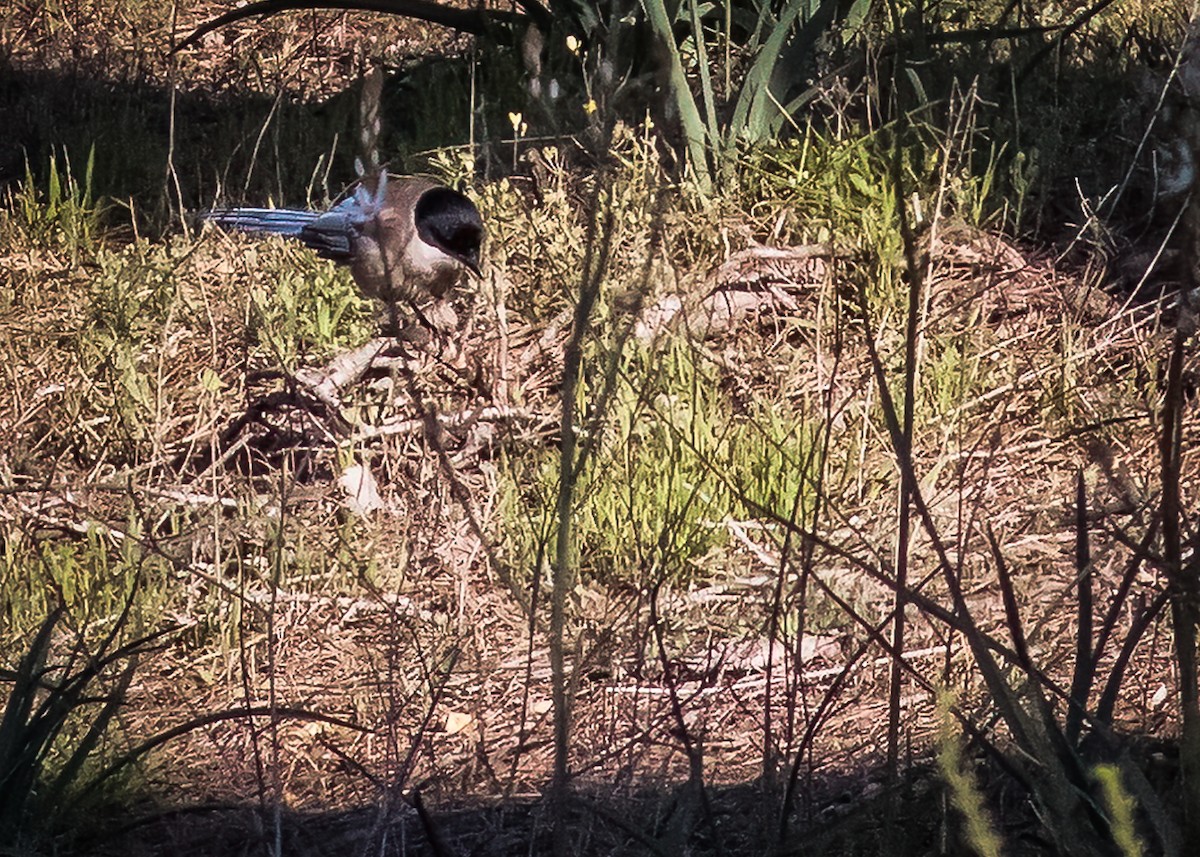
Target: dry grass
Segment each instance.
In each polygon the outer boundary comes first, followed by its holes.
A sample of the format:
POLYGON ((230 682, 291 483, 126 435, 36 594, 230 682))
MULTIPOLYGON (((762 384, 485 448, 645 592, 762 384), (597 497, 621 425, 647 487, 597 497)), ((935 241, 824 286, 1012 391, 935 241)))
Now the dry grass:
MULTIPOLYGON (((159 242, 122 235, 74 245, 55 232, 38 238, 10 212, 0 229, 5 394, 0 401, 0 523, 5 551, 3 651, 18 651, 46 601, 67 600, 81 634, 103 627, 132 577, 142 581, 138 623, 184 629, 137 673, 111 753, 191 719, 226 712, 142 757, 122 783, 151 819, 96 846, 109 851, 239 853, 280 843, 299 852, 405 853, 438 833, 456 853, 527 853, 548 834, 539 796, 553 768, 550 670, 544 617, 548 570, 535 561, 548 509, 540 504, 559 425, 556 390, 593 181, 543 153, 549 168, 478 189, 490 233, 488 278, 460 297, 461 355, 448 363, 425 353, 349 395, 350 437, 326 414, 292 398, 280 371, 318 365, 371 334, 371 313, 322 262, 277 243, 180 234, 159 242), (339 476, 357 462, 377 480, 381 508, 363 517, 350 512, 339 476), (432 829, 414 809, 416 790, 440 812, 432 829), (311 319, 342 306, 341 320, 322 329, 311 319)), ((608 358, 632 290, 653 310, 680 306, 711 335, 644 313, 652 337, 631 345, 596 465, 581 485, 580 517, 629 521, 629 529, 585 531, 571 624, 579 853, 763 848, 772 840, 781 785, 795 767, 802 785, 792 846, 849 854, 901 838, 914 851, 931 843, 941 817, 929 809, 901 834, 884 823, 898 789, 882 782, 889 659, 875 637, 891 610, 897 476, 851 294, 894 264, 836 245, 815 274, 763 262, 749 238, 805 246, 830 224, 803 218, 794 199, 703 204, 682 190, 664 211, 654 205, 654 149, 629 136, 614 185, 613 277, 606 286, 592 366, 608 358), (677 461, 688 500, 632 494, 640 457, 677 461), (637 531, 635 510, 658 503, 673 510, 637 531), (700 447, 704 418, 718 425, 712 447, 700 447), (716 326, 702 309, 740 307, 716 326), (703 491, 721 500, 692 515, 703 491), (698 769, 717 822, 696 790, 698 769), (818 487, 794 474, 820 472, 818 487)), ((1016 583, 1029 643, 1048 675, 1068 686, 1074 637, 1073 480, 1082 468, 1090 501, 1098 593, 1115 589, 1127 557, 1116 536, 1145 524, 1156 501, 1158 377, 1167 342, 1158 304, 1127 306, 1099 288, 1100 276, 967 227, 933 230, 915 454, 921 485, 980 626, 1005 640, 1005 617, 983 531, 994 530, 1016 583)), ((279 28, 230 30, 179 62, 188 88, 324 96, 355 76, 356 41, 369 34, 405 53, 457 47, 441 39, 334 14, 281 19, 279 28)), ((146 39, 163 46, 171 23, 138 7, 95 3, 61 18, 50 3, 7 12, 2 51, 17 69, 52 69, 73 53, 114 80, 167 81, 167 64, 142 52, 146 39), (135 34, 120 21, 157 21, 157 30, 135 34)), ((965 717, 984 723, 990 704, 960 635, 918 613, 908 633, 902 736, 913 775, 908 807, 931 803, 922 767, 939 729, 935 688, 954 689, 965 717)), ((1136 655, 1116 721, 1135 735, 1171 736, 1176 716, 1166 628, 1156 628, 1136 655)), ((912 549, 917 592, 943 603, 927 536, 912 549)), ((903 327, 885 298, 875 305, 881 350, 895 360, 903 327)), ((1188 416, 1184 472, 1191 472, 1196 422, 1188 416)), ((1137 587, 1150 594, 1163 584, 1148 571, 1137 587)), ((1017 827, 1025 810, 1003 806, 1017 827)))
POLYGON ((197 26, 228 10, 226 2, 152 3, 137 0, 115 2, 49 3, 15 3, 0 17, 0 54, 18 70, 61 71, 71 75, 91 75, 106 82, 167 85, 173 79, 183 91, 283 93, 293 99, 324 99, 356 83, 367 56, 399 64, 421 56, 461 52, 467 42, 450 31, 393 16, 365 13, 307 11, 276 16, 267 28, 248 22, 232 25, 207 37, 197 49, 179 54, 177 64, 170 61, 167 51, 197 26))
MULTIPOLYGON (((498 509, 509 461, 539 450, 554 422, 555 322, 541 330, 494 299, 496 289, 523 295, 545 270, 511 255, 465 307, 472 383, 431 363, 419 377, 428 399, 448 415, 498 406, 508 418, 426 436, 410 418, 412 398, 362 411, 397 429, 339 448, 306 408, 266 407, 261 431, 227 432, 277 382, 250 382, 248 372, 273 362, 253 328, 253 283, 295 256, 285 247, 205 238, 161 251, 174 258, 170 306, 133 358, 151 384, 149 399, 124 416, 107 386, 119 380, 85 371, 78 344, 95 318, 73 297, 88 290, 89 274, 47 250, 10 248, 24 298, 6 317, 8 407, 0 417, 8 491, 3 500, 9 543, 27 549, 100 529, 118 553, 133 519, 144 564, 157 569, 157 622, 174 616, 190 630, 142 671, 123 719, 128 736, 151 735, 192 717, 262 704, 299 708, 339 719, 343 726, 288 717, 232 718, 189 733, 158 750, 134 781, 157 802, 242 801, 255 794, 301 813, 355 807, 419 782, 431 803, 538 793, 551 768, 549 667, 543 630, 534 631, 504 579, 515 580, 527 600, 530 574, 498 509), (363 520, 348 513, 336 479, 350 457, 368 465, 378 481, 384 509, 363 520)), ((763 634, 782 575, 788 613, 798 607, 799 568, 781 564, 781 527, 769 519, 733 516, 711 522, 718 538, 687 576, 648 590, 587 578, 578 595, 574 770, 607 806, 634 799, 646 787, 687 780, 690 762, 678 739, 677 702, 703 752, 705 779, 712 787, 751 783, 763 775, 763 712, 769 696, 775 713, 770 757, 789 760, 810 728, 804 775, 815 783, 869 770, 883 752, 887 664, 858 623, 876 624, 891 608, 888 587, 822 548, 808 560, 810 601, 802 667, 791 667, 796 628, 786 626, 772 648, 763 634), (649 598, 666 624, 668 651, 655 653, 649 598), (817 592, 817 582, 853 605, 854 619, 817 592), (834 700, 819 722, 810 718, 827 694, 834 700)), ((957 556, 978 621, 1003 637, 1003 617, 980 543, 979 524, 994 528, 1017 580, 1030 637, 1048 671, 1066 681, 1072 635, 1071 485, 1078 467, 1087 473, 1098 529, 1138 520, 1153 492, 1152 390, 1127 386, 1131 372, 1150 379, 1162 344, 1148 310, 1125 311, 1078 279, 991 241, 1005 255, 961 263, 971 244, 961 235, 936 260, 928 332, 931 351, 968 333, 981 375, 966 397, 925 422, 916 449, 924 490, 957 556)), ((884 572, 891 547, 892 479, 887 449, 870 427, 871 381, 861 346, 844 339, 833 372, 825 376, 801 321, 839 289, 837 265, 825 282, 777 285, 795 297, 791 309, 771 302, 713 339, 691 343, 736 412, 762 402, 823 402, 839 430, 832 458, 857 465, 828 487, 824 538, 884 572)), ((928 682, 957 688, 967 709, 984 704, 966 651, 943 626, 918 618, 909 636, 910 667, 928 682)), ((1165 648, 1140 655, 1121 725, 1159 735, 1173 711, 1154 691, 1170 684, 1165 648)), ((915 686, 905 699, 904 734, 914 753, 930 746, 937 726, 934 697, 915 686)), ((1098 539, 1100 588, 1120 572, 1121 553, 1098 539)), ((685 294, 708 273, 699 267, 675 272, 685 294)), ((829 792, 814 787, 805 814, 824 812, 829 792)))

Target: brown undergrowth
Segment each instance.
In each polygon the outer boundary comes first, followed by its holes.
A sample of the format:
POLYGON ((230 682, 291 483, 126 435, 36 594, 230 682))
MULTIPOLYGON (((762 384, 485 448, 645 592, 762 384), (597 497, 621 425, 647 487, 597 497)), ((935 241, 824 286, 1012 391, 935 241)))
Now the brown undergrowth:
MULTIPOLYGON (((122 775, 154 805, 233 805, 251 798, 287 807, 293 831, 339 828, 333 809, 373 804, 371 836, 385 837, 411 815, 412 788, 434 805, 529 798, 544 786, 552 762, 549 672, 536 533, 513 520, 539 513, 526 464, 554 445, 557 376, 570 317, 553 268, 515 241, 494 246, 490 276, 463 300, 458 362, 413 353, 400 369, 351 393, 341 436, 270 368, 295 369, 337 349, 338 339, 314 347, 311 330, 275 347, 258 326, 274 311, 255 285, 297 262, 293 249, 209 236, 153 249, 141 244, 100 250, 94 263, 74 266, 52 247, 7 246, 17 295, 5 318, 7 409, 1 416, 9 574, 37 569, 38 578, 8 583, 9 645, 19 644, 36 602, 54 590, 77 606, 80 629, 105 619, 96 597, 120 598, 119 567, 151 593, 139 621, 181 626, 171 646, 145 663, 127 694, 120 729, 128 742, 227 711, 171 740, 122 775), (98 322, 109 319, 102 275, 110 255, 169 275, 166 296, 138 292, 123 354, 112 331, 103 360, 86 362, 98 322), (350 512, 344 477, 354 464, 371 473, 376 509, 350 512)), ((645 544, 642 571, 616 566, 621 553, 584 553, 573 609, 573 775, 601 807, 642 806, 652 838, 696 834, 696 809, 676 786, 697 773, 735 807, 747 794, 729 787, 781 778, 800 753, 800 818, 837 820, 837 784, 867 775, 884 757, 888 660, 867 631, 888 616, 895 473, 873 423, 872 376, 845 293, 863 272, 853 252, 819 247, 797 271, 751 245, 722 268, 678 267, 665 257, 648 289, 632 374, 685 352, 691 380, 753 434, 769 434, 763 403, 782 415, 819 414, 829 428, 820 515, 807 556, 788 544, 786 519, 745 481, 690 520, 680 507, 645 544), (708 533, 697 552, 672 555, 661 546, 684 526, 708 533)), ((1069 682, 1073 614, 1073 479, 1082 467, 1088 488, 1100 591, 1116 586, 1124 558, 1110 536, 1145 518, 1154 491, 1152 424, 1162 337, 1155 306, 1123 306, 1089 280, 974 229, 935 236, 925 325, 930 406, 913 450, 924 490, 980 625, 1004 637, 1005 619, 981 534, 995 532, 1019 592, 1029 640, 1048 673, 1069 682), (958 358, 944 378, 937 361, 958 358)), ((904 656, 914 684, 902 701, 906 753, 924 755, 939 724, 932 687, 956 688, 966 717, 983 716, 988 704, 959 636, 928 616, 914 615, 904 656)), ((1166 735, 1174 716, 1167 650, 1158 631, 1138 651, 1117 721, 1135 733, 1166 735)), ((538 242, 577 228, 548 186, 531 196, 501 184, 481 197, 538 242)), ((667 427, 687 451, 697 414, 671 407, 650 373, 633 377, 634 424, 667 427)), ((165 838, 199 836, 169 815, 118 838, 154 850, 165 838)), ((601 471, 646 447, 646 437, 609 425, 618 441, 599 452, 601 471)), ((617 851, 628 832, 601 810, 581 810, 601 831, 593 845, 617 851)), ((644 253, 647 221, 632 220, 615 242, 615 255, 644 253)), ((771 442, 783 470, 811 447, 787 432, 771 442)), ((733 482, 740 466, 719 443, 705 467, 733 482)), ((338 336, 368 336, 371 314, 360 308, 338 336)), ((515 810, 514 831, 536 835, 536 809, 515 810)), ((941 585, 923 577, 915 591, 938 602, 941 585)), ((603 490, 594 476, 579 511, 603 490)), ((916 568, 929 560, 918 540, 916 568)))
MULTIPOLYGON (((602 223, 608 266, 581 388, 582 440, 595 450, 575 497, 577 573, 568 622, 575 844, 580 853, 793 853, 927 853, 946 821, 928 765, 943 720, 938 693, 953 691, 960 722, 977 728, 971 753, 1009 742, 961 631, 925 607, 949 604, 928 532, 914 537, 901 704, 901 776, 889 776, 887 624, 894 604, 898 476, 865 337, 871 332, 897 390, 901 373, 900 250, 879 163, 866 162, 847 192, 785 150, 756 199, 702 199, 685 185, 666 185, 648 131, 624 129, 598 177, 567 140, 527 155, 528 176, 479 183, 474 192, 489 226, 488 275, 460 294, 454 349, 408 349, 332 407, 308 399, 291 379, 372 336, 373 312, 328 265, 282 243, 185 232, 160 240, 104 232, 92 221, 78 153, 53 216, 41 181, 16 189, 0 225, 0 336, 6 358, 0 414, 3 652, 23 653, 51 605, 67 606, 56 652, 103 637, 134 593, 131 631, 169 631, 169 645, 143 657, 97 758, 118 812, 80 850, 230 854, 262 849, 303 853, 529 853, 548 844, 543 792, 554 766, 548 618, 563 354, 592 218, 602 223)), ((1165 586, 1150 562, 1126 585, 1130 556, 1159 501, 1157 426, 1173 299, 1128 301, 1101 288, 1102 276, 965 223, 962 208, 930 194, 936 218, 922 226, 919 378, 912 454, 920 487, 976 624, 1002 642, 1013 634, 996 565, 1004 559, 1029 649, 1048 680, 1070 686, 1077 634, 1076 479, 1082 473, 1098 601, 1129 590, 1114 623, 1120 635, 1165 586)), ((352 43, 367 27, 334 15, 220 36, 183 64, 195 88, 249 87, 304 98, 355 75, 352 43), (305 62, 287 62, 302 31, 305 62)), ((1174 786, 1171 753, 1154 742, 1174 735, 1178 718, 1167 626, 1156 620, 1135 650, 1113 718, 1119 733, 1146 737, 1130 750, 1163 794, 1174 786)), ((133 43, 109 28, 54 29, 51 9, 15 18, 42 38, 5 43, 16 68, 53 67, 50 58, 81 50, 110 72, 133 43)), ((1023 794, 994 767, 978 766, 1012 841, 1040 836, 1023 794)), ((811 137, 804 141, 840 170, 870 147, 811 137)), ((433 158, 448 178, 475 172, 456 150, 433 158)), ((1182 472, 1192 473, 1194 418, 1185 414, 1182 472)), ((1095 672, 1112 669, 1111 646, 1095 672)), ((164 64, 144 72, 162 84, 164 64)))

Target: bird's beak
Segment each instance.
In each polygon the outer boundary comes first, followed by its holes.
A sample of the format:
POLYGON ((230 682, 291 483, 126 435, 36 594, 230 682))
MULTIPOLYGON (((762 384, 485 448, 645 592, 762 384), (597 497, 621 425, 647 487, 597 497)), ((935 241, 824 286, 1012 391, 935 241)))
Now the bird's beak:
POLYGON ((461 257, 461 260, 466 267, 477 277, 482 278, 481 266, 480 265, 477 254, 473 253, 461 257))

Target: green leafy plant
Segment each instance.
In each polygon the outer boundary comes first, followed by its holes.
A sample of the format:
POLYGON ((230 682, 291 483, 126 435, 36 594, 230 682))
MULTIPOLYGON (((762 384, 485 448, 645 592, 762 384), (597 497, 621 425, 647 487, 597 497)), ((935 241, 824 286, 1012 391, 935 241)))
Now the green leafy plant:
POLYGON ((264 284, 252 290, 253 327, 262 343, 278 362, 293 368, 300 355, 313 352, 323 354, 364 341, 370 333, 371 305, 357 291, 347 274, 297 248, 281 247, 279 254, 268 256, 264 284))
POLYGON ((61 824, 81 808, 70 800, 87 788, 96 775, 96 753, 116 717, 135 674, 140 657, 156 648, 174 629, 168 628, 121 643, 120 637, 127 629, 133 597, 105 636, 93 649, 79 640, 64 658, 55 661, 56 635, 61 634, 64 608, 56 608, 44 619, 14 672, 0 674, 0 678, 11 685, 0 721, 0 844, 12 848, 28 848, 57 833, 61 824))
POLYGON ((708 37, 698 0, 690 0, 677 13, 689 26, 700 84, 698 96, 694 91, 674 32, 678 21, 665 0, 645 0, 648 24, 667 57, 667 98, 680 118, 690 162, 703 189, 711 189, 715 170, 727 183, 740 146, 760 144, 775 139, 799 108, 814 96, 812 90, 789 98, 819 38, 835 27, 846 29, 845 36, 851 38, 860 29, 872 5, 869 0, 846 3, 839 0, 789 0, 777 14, 768 3, 747 4, 757 15, 743 50, 751 59, 736 94, 728 93, 729 107, 717 101, 707 45, 708 37))
POLYGON ((8 195, 11 223, 33 242, 52 245, 67 250, 73 263, 77 263, 81 252, 93 248, 103 210, 94 197, 92 191, 96 149, 93 145, 89 150, 82 178, 77 177, 72 170, 69 156, 64 149, 61 168, 57 155, 49 157, 45 188, 40 190, 27 160, 24 181, 8 195))

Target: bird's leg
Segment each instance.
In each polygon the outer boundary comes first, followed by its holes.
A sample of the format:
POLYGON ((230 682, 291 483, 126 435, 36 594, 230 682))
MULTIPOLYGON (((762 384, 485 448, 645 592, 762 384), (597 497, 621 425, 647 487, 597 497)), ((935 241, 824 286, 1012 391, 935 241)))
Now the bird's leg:
POLYGON ((399 336, 401 332, 398 315, 396 301, 393 299, 386 302, 386 307, 388 316, 387 327, 385 334, 390 337, 394 337, 399 336))
POLYGON ((413 318, 403 329, 399 336, 402 341, 410 342, 428 356, 437 361, 444 362, 448 355, 452 359, 458 355, 458 348, 451 334, 459 325, 456 313, 448 300, 438 299, 419 305, 415 300, 407 299, 408 309, 413 318))

